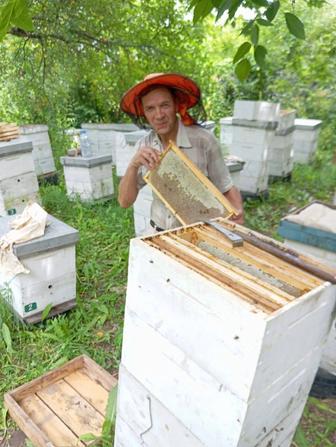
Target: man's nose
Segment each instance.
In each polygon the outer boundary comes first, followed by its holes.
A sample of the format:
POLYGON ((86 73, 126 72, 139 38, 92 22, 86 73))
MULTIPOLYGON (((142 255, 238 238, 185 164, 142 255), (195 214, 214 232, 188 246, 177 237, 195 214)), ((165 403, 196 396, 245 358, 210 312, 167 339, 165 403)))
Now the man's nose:
POLYGON ((162 109, 160 108, 162 107, 157 107, 155 111, 156 118, 158 119, 162 119, 164 117, 164 113, 162 109))

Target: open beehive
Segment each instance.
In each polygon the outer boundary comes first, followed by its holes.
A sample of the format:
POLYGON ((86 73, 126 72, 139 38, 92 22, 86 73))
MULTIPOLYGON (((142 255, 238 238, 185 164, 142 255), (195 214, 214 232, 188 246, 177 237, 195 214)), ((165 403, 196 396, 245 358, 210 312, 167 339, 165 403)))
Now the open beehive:
POLYGON ((147 173, 144 178, 146 182, 150 185, 157 195, 165 204, 168 208, 183 225, 187 225, 202 220, 217 217, 229 217, 236 213, 236 211, 225 197, 176 145, 171 142, 167 148, 162 154, 160 163, 157 168, 147 173))
MULTIPOLYGON (((224 219, 217 219, 218 224, 245 237, 243 245, 236 247, 219 232, 206 224, 196 224, 131 241, 122 356, 119 377, 119 390, 115 447, 145 445, 149 447, 180 445, 184 447, 267 447, 271 445, 289 447, 304 407, 319 364, 324 344, 330 328, 335 301, 335 293, 331 283, 318 276, 320 265, 286 250, 281 244, 224 219), (262 248, 264 243, 274 251, 279 250, 298 265, 294 265, 262 248), (250 242, 255 237, 260 245, 250 242)), ((336 273, 330 270, 323 273, 332 280, 336 273)))

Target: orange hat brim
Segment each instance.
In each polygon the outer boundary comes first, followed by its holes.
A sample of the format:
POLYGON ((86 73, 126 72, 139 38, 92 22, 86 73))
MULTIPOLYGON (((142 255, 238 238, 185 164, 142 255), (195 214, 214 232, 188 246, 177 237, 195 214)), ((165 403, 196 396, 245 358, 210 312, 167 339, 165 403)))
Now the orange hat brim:
POLYGON ((123 96, 120 103, 121 109, 126 113, 132 116, 137 117, 144 116, 141 100, 142 96, 154 85, 171 88, 176 90, 179 103, 183 105, 186 110, 194 106, 199 102, 201 95, 198 85, 191 79, 185 76, 175 73, 168 73, 166 74, 158 74, 157 76, 153 76, 140 82, 128 90, 123 96))

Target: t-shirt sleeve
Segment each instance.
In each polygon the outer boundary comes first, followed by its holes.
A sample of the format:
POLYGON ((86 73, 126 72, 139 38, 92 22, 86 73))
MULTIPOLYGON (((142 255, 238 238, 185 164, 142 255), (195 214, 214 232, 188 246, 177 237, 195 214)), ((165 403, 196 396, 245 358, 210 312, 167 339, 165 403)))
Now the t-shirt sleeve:
MULTIPOLYGON (((138 190, 139 190, 145 186, 146 184, 145 180, 143 179, 144 175, 148 172, 148 170, 145 166, 141 166, 138 171, 137 180, 137 186, 138 190)), ((135 152, 139 150, 145 145, 146 145, 146 142, 144 138, 142 138, 136 143, 135 148, 135 152)))
POLYGON ((218 189, 223 193, 227 192, 229 190, 233 187, 233 184, 229 170, 225 163, 224 159, 221 152, 219 143, 216 138, 211 135, 209 139, 207 151, 208 157, 208 174, 209 178, 218 189))

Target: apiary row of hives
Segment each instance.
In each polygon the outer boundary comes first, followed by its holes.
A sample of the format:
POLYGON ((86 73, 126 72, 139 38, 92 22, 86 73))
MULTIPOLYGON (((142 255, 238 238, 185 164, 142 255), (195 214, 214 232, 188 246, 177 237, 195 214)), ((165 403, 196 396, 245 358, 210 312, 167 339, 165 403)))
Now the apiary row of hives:
POLYGON ((318 137, 321 124, 319 120, 295 119, 295 111, 280 110, 280 104, 257 101, 235 101, 234 117, 227 117, 220 120, 221 131, 220 140, 224 152, 243 157, 246 163, 237 185, 247 195, 254 195, 267 193, 269 179, 289 177, 292 171, 294 162, 307 163, 312 160, 317 149, 318 137))
MULTIPOLYGON (((122 358, 120 370, 117 424, 115 446, 162 446, 181 445, 186 446, 265 447, 271 445, 289 447, 319 364, 324 343, 329 332, 335 300, 335 291, 331 284, 245 241, 243 247, 234 247, 215 230, 203 224, 199 224, 131 242, 122 358)), ((223 227, 249 234, 249 230, 221 221, 223 227)))

